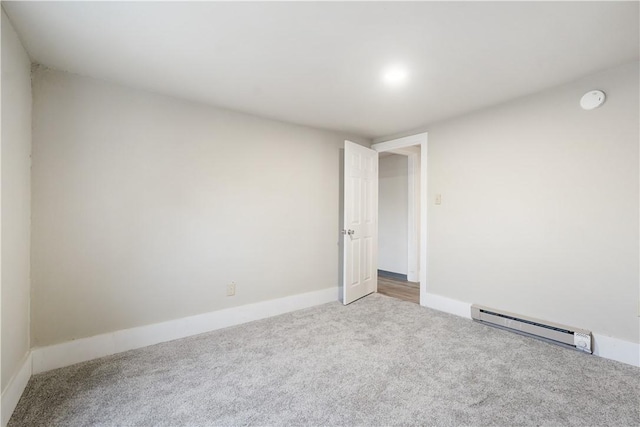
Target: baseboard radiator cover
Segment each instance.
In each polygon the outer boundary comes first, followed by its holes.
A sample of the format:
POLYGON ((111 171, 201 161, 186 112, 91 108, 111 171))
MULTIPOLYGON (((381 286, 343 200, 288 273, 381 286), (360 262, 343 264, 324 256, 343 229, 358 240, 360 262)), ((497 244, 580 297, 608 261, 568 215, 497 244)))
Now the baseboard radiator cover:
POLYGON ((479 305, 473 304, 471 307, 471 316, 473 320, 484 324, 496 327, 539 339, 556 344, 592 354, 593 350, 592 333, 587 330, 572 327, 516 314, 479 305))

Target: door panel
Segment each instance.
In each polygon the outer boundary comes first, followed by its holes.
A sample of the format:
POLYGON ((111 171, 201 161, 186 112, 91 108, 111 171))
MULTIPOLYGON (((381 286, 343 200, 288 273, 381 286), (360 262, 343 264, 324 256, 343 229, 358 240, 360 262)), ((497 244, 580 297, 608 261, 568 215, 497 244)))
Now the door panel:
POLYGON ((343 243, 344 262, 343 271, 343 303, 348 304, 364 296, 377 291, 377 242, 378 184, 378 152, 345 140, 344 161, 344 218, 343 243))

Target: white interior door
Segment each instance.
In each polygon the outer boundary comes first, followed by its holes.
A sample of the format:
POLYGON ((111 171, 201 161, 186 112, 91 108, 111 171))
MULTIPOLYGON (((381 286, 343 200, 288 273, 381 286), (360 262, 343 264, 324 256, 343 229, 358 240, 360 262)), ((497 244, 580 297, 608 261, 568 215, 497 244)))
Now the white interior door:
POLYGON ((378 201, 378 152, 345 140, 344 161, 344 205, 343 254, 343 304, 348 304, 364 296, 377 291, 378 201))

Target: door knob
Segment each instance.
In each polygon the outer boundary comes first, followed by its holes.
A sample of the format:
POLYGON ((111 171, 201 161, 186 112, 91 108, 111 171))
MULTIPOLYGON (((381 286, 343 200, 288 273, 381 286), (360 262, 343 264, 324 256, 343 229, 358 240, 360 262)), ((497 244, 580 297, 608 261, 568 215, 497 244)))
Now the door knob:
POLYGON ((351 236, 352 235, 356 232, 355 231, 350 229, 348 230, 343 229, 342 232, 342 234, 349 235, 351 236))

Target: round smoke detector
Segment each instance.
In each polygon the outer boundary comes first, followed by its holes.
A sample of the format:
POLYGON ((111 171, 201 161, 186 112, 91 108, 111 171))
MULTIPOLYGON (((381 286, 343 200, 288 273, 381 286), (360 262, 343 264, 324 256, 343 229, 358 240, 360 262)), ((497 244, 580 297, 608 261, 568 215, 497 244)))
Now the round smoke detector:
POLYGON ((604 103, 606 97, 605 93, 599 90, 588 91, 581 99, 580 102, 581 107, 586 110, 592 110, 600 106, 604 103))

